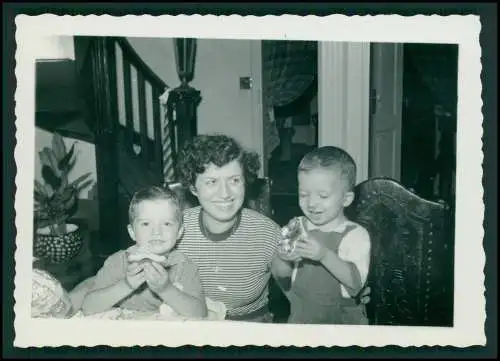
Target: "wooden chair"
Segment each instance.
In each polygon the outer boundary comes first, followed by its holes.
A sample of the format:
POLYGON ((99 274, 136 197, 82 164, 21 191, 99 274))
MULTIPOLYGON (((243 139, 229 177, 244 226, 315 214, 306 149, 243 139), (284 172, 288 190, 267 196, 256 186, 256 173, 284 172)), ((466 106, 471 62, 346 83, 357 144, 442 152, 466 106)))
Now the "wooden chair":
POLYGON ((449 208, 446 204, 423 199, 405 188, 396 181, 386 178, 373 178, 358 185, 355 190, 356 197, 353 203, 346 211, 347 216, 367 229, 371 238, 371 263, 368 278, 368 284, 371 288, 371 300, 367 306, 368 316, 371 324, 378 325, 431 326, 453 326, 454 240, 452 226, 452 216, 449 208))

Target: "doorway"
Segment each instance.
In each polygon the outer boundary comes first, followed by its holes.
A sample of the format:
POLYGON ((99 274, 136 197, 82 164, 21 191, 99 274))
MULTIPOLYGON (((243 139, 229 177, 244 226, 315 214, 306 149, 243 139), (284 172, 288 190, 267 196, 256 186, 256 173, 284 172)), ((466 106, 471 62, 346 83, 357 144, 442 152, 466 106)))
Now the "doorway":
POLYGON ((455 167, 456 163, 455 142, 457 121, 458 67, 458 45, 452 44, 404 44, 404 53, 403 98, 402 121, 402 144, 401 171, 401 180, 404 185, 415 190, 416 193, 427 199, 444 200, 448 205, 453 206, 455 197, 455 167))
POLYGON ((453 44, 371 44, 370 152, 369 177, 384 176, 394 178, 421 197, 431 200, 443 200, 450 206, 454 206, 456 116, 458 77, 458 46, 453 44))
POLYGON ((274 212, 274 219, 278 224, 283 225, 288 222, 291 218, 300 214, 298 203, 297 167, 302 157, 318 145, 318 132, 317 128, 318 112, 318 82, 317 63, 318 43, 314 41, 271 41, 263 40, 262 45, 262 82, 263 126, 265 169, 264 175, 271 180, 271 201, 274 212))

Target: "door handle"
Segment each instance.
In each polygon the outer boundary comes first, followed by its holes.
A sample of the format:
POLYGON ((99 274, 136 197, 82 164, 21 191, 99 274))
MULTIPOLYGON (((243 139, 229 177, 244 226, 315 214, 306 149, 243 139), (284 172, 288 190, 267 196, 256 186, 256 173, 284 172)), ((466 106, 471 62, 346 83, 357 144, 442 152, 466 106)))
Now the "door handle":
POLYGON ((370 111, 371 115, 373 115, 375 114, 377 110, 377 106, 379 101, 376 89, 372 88, 370 91, 370 111))

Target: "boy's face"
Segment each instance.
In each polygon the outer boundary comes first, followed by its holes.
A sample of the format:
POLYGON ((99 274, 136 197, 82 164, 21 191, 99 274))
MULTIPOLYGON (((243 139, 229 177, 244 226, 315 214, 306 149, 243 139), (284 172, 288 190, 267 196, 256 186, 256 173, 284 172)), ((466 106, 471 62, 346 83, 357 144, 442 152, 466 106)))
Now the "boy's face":
POLYGON ((168 200, 160 199, 162 200, 148 200, 142 201, 136 205, 135 212, 135 218, 133 224, 128 225, 129 236, 141 247, 143 247, 148 251, 157 254, 162 254, 168 252, 175 246, 176 242, 182 234, 183 228, 177 217, 175 206, 168 200))
POLYGON ((351 203, 353 199, 353 193, 347 191, 346 182, 338 170, 325 168, 317 168, 306 172, 300 171, 298 175, 299 193, 299 204, 301 209, 304 214, 311 222, 317 226, 322 226, 336 220, 339 216, 343 216, 343 209, 351 203))

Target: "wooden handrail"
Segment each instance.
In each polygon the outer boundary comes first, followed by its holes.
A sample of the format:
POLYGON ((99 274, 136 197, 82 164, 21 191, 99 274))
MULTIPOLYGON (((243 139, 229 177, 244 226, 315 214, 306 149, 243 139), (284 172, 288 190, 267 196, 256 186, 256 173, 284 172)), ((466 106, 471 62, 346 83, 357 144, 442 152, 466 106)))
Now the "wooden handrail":
POLYGON ((169 86, 147 65, 137 53, 125 37, 114 37, 113 38, 120 46, 124 55, 131 64, 136 67, 137 71, 141 73, 146 80, 151 83, 152 86, 162 89, 169 88, 169 86))

